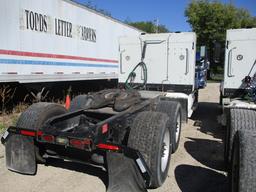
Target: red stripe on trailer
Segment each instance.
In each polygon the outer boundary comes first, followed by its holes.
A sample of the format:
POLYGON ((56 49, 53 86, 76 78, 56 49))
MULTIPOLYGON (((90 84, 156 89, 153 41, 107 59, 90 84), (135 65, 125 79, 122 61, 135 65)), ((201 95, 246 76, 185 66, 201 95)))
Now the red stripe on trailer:
POLYGON ((95 58, 84 57, 76 56, 65 55, 55 54, 44 53, 28 52, 19 51, 9 50, 4 50, 0 49, 0 54, 3 55, 11 55, 20 56, 37 57, 46 58, 63 59, 77 60, 92 61, 102 62, 113 63, 118 63, 118 61, 116 60, 107 59, 95 58))

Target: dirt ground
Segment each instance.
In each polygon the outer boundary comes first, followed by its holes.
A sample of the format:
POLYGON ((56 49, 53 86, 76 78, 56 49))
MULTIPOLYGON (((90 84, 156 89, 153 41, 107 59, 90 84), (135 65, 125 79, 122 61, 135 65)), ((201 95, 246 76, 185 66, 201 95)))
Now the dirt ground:
MULTIPOLYGON (((177 192, 181 191, 186 192, 215 192, 227 191, 227 177, 224 171, 223 156, 223 146, 222 139, 225 131, 217 123, 217 117, 220 112, 218 105, 218 89, 219 84, 212 83, 207 85, 207 89, 200 90, 199 105, 192 117, 184 127, 183 127, 180 144, 178 151, 172 155, 171 164, 167 180, 161 188, 154 190, 148 190, 151 192, 177 192)), ((15 191, 26 192, 41 191, 54 192, 58 191, 87 192, 102 192, 106 191, 107 179, 107 174, 101 167, 94 167, 77 163, 57 161, 48 165, 39 165, 37 175, 35 176, 27 176, 8 171, 5 166, 4 147, 0 144, 0 192, 7 192, 15 191)))

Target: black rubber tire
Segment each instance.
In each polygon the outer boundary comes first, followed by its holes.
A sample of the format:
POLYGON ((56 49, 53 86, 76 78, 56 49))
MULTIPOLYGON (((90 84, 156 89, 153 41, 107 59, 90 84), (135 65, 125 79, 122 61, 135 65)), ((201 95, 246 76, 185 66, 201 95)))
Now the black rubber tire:
POLYGON ((181 122, 182 116, 181 111, 181 107, 180 103, 173 101, 161 101, 157 104, 156 109, 156 111, 160 112, 165 113, 167 114, 169 118, 169 122, 168 126, 171 131, 172 139, 172 153, 176 152, 176 151, 178 148, 180 139, 181 129, 181 122), (176 139, 176 134, 178 127, 176 126, 180 126, 180 130, 179 131, 178 136, 176 139), (178 123, 179 120, 179 125, 178 123))
MULTIPOLYGON (((17 122, 16 126, 21 128, 25 128, 31 130, 36 130, 36 131, 41 128, 44 123, 49 119, 55 116, 63 114, 67 112, 65 108, 62 106, 58 104, 52 103, 40 102, 32 105, 26 110, 22 113, 17 122)), ((43 158, 42 157, 43 151, 39 147, 37 143, 35 141, 35 149, 36 159, 38 163, 43 163, 45 162, 43 158)))
MULTIPOLYGON (((145 112, 141 112, 137 115, 132 124, 128 140, 128 146, 141 152, 142 155, 152 174, 152 182, 149 188, 156 188, 161 186, 164 182, 166 178, 168 173, 171 155, 171 148, 169 149, 168 162, 164 171, 161 170, 161 158, 163 146, 163 141, 165 132, 168 127, 168 117, 166 114, 158 112, 147 111, 145 112)), ((171 143, 171 132, 169 131, 170 145, 171 143)))
POLYGON ((256 152, 255 148, 256 144, 256 132, 254 131, 242 130, 241 131, 237 131, 237 132, 234 138, 234 143, 233 143, 231 159, 231 169, 230 169, 228 174, 229 182, 229 188, 231 192, 248 192, 255 191, 256 187, 256 152))
POLYGON ((232 108, 234 109, 230 109, 230 121, 228 124, 225 142, 225 150, 224 148, 225 154, 225 160, 227 164, 227 168, 228 167, 231 159, 231 150, 235 133, 239 130, 256 130, 256 111, 254 110, 246 109, 242 109, 232 108))
POLYGON ((89 96, 86 95, 79 95, 75 97, 74 97, 71 102, 70 105, 69 111, 71 112, 82 109, 88 109, 86 108, 90 107, 91 99, 87 97, 89 96))

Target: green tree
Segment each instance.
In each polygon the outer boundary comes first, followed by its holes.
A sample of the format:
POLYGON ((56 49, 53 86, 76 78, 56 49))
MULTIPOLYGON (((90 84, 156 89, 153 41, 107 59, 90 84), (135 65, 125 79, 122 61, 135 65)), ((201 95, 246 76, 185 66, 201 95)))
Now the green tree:
POLYGON ((233 5, 227 4, 223 4, 217 1, 201 0, 193 0, 188 6, 185 11, 185 16, 188 18, 187 21, 191 26, 193 31, 196 32, 199 45, 206 45, 210 54, 210 60, 213 65, 213 57, 212 59, 214 44, 215 42, 219 42, 224 46, 226 31, 228 29, 245 28, 252 27, 256 27, 256 17, 252 17, 248 11, 244 9, 234 7, 233 5))
POLYGON ((155 32, 162 33, 166 33, 170 31, 166 28, 166 26, 164 25, 159 25, 158 27, 151 21, 146 21, 136 22, 132 22, 124 21, 128 24, 145 32, 150 33, 157 33, 155 32))

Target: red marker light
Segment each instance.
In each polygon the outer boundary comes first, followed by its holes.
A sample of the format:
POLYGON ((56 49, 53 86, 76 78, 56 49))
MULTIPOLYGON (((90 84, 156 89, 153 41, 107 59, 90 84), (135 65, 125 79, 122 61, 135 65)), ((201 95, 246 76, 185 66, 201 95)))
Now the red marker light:
POLYGON ((97 147, 101 149, 111 150, 116 151, 118 151, 120 148, 117 146, 106 144, 98 144, 97 147))
POLYGON ((34 136, 32 137, 36 136, 36 132, 32 131, 22 130, 21 131, 20 133, 23 135, 28 136, 34 136))
POLYGON ((42 135, 41 138, 43 141, 52 143, 53 141, 54 143, 54 136, 50 135, 42 135))
POLYGON ((91 140, 87 139, 81 140, 75 139, 71 139, 70 141, 70 145, 77 148, 82 149, 86 148, 84 147, 90 145, 91 144, 91 140))
POLYGON ((108 124, 104 124, 102 127, 102 134, 103 134, 107 133, 109 128, 108 124))
POLYGON ((37 134, 37 136, 42 136, 43 134, 43 132, 42 131, 38 131, 37 134))

